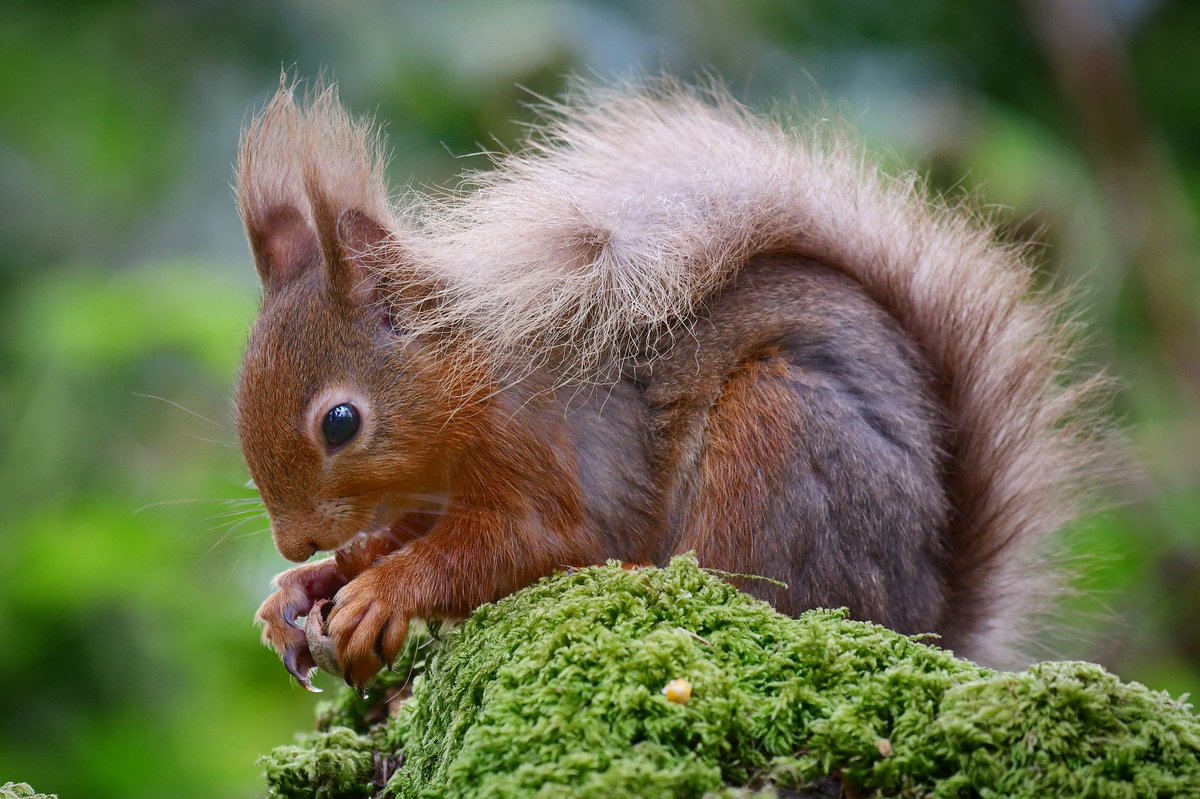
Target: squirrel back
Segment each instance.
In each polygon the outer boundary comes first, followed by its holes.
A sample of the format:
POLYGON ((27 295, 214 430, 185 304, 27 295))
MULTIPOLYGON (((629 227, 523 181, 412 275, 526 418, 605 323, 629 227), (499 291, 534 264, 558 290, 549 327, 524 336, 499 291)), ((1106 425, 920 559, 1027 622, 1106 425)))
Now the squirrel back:
POLYGON ((1049 535, 1071 522, 1106 453, 1106 432, 1090 410, 1106 381, 1100 376, 1075 378, 1065 369, 1073 335, 1056 297, 1035 289, 1033 271, 1018 248, 997 243, 993 229, 968 212, 933 203, 915 176, 885 177, 866 154, 830 123, 791 130, 751 113, 719 91, 701 92, 662 82, 650 86, 579 89, 576 98, 546 110, 546 119, 521 151, 496 158, 494 169, 468 174, 460 192, 410 196, 396 206, 389 204, 379 140, 370 124, 349 118, 329 89, 299 107, 286 86, 250 128, 239 164, 238 199, 252 242, 285 197, 315 232, 326 259, 346 255, 347 209, 358 209, 383 229, 354 237, 362 279, 376 288, 373 301, 409 339, 503 366, 511 383, 533 369, 552 376, 548 389, 585 390, 629 376, 643 382, 702 337, 709 307, 759 263, 800 264, 835 274, 878 308, 910 348, 929 397, 939 505, 937 566, 944 600, 935 628, 955 652, 993 665, 1017 661, 1036 617, 1049 611, 1059 582, 1045 555, 1049 535))

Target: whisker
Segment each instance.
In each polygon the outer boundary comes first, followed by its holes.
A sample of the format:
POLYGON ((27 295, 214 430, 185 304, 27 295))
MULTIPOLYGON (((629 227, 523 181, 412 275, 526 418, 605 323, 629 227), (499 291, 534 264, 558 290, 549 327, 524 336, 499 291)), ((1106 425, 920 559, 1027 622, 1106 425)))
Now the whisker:
MULTIPOLYGON (((258 516, 249 516, 238 521, 228 528, 220 538, 201 555, 199 559, 203 559, 212 553, 218 547, 226 541, 240 527, 259 518, 258 516)), ((215 528, 210 528, 209 533, 219 528, 219 526, 215 528)))
MULTIPOLYGON (((258 549, 250 542, 245 542, 240 548, 240 552, 228 569, 226 569, 223 580, 225 584, 229 584, 232 580, 246 554, 252 550, 259 554, 258 549)), ((239 539, 267 532, 266 528, 251 531, 238 535, 239 539)))
POLYGON ((224 440, 208 438, 185 432, 181 435, 186 438, 206 443, 213 444, 224 447, 238 446, 236 442, 231 442, 224 440))
POLYGON ((259 509, 247 508, 234 511, 230 511, 211 515, 199 521, 197 524, 201 524, 216 520, 223 520, 209 530, 219 529, 224 525, 231 524, 235 521, 248 517, 259 517, 264 516, 259 509))
POLYGON ((261 536, 261 535, 270 533, 270 526, 261 528, 240 533, 232 538, 239 540, 261 536))
POLYGON ((138 508, 131 513, 131 515, 137 515, 149 509, 182 504, 211 503, 220 503, 228 505, 257 503, 261 501, 256 497, 251 498, 202 498, 167 500, 149 503, 138 508))
POLYGON ((226 525, 249 518, 266 518, 265 513, 260 509, 246 509, 234 510, 212 515, 198 522, 199 524, 215 520, 223 520, 208 529, 208 531, 216 530, 226 525))
POLYGON ((156 400, 169 404, 195 417, 215 426, 221 426, 214 421, 172 400, 159 396, 140 393, 135 391, 130 393, 138 397, 156 400))
MULTIPOLYGON (((250 546, 245 546, 240 553, 231 566, 228 574, 231 575, 235 572, 242 560, 250 549, 250 546)), ((239 537, 259 536, 263 533, 269 532, 269 528, 263 528, 258 530, 248 532, 239 537)))

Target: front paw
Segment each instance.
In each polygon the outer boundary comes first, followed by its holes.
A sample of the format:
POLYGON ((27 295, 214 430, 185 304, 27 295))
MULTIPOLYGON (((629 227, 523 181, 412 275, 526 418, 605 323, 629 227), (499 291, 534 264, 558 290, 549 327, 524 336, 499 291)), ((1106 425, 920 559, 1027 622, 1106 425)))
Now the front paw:
POLYGON ((278 653, 287 670, 307 691, 320 692, 311 685, 311 673, 316 667, 305 633, 295 625, 297 617, 307 615, 317 600, 329 597, 346 583, 333 560, 326 560, 291 569, 277 576, 273 582, 277 590, 262 603, 255 616, 255 621, 262 629, 262 642, 278 653))
POLYGON ((381 669, 391 667, 404 644, 410 615, 401 605, 394 583, 383 570, 370 569, 351 581, 336 594, 329 614, 312 614, 322 617, 323 636, 330 643, 341 677, 355 689, 364 689, 381 669))
POLYGON ((304 689, 313 692, 321 692, 311 684, 311 675, 316 668, 316 664, 310 651, 304 631, 284 620, 288 614, 289 602, 283 591, 277 591, 264 601, 255 615, 255 623, 262 628, 261 637, 263 644, 275 651, 279 656, 287 670, 304 689))

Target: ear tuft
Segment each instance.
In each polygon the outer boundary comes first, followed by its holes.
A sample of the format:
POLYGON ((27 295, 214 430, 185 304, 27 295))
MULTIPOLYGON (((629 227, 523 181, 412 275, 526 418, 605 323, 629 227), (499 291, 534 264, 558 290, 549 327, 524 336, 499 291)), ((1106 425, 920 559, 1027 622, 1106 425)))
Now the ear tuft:
POLYGON ((293 87, 283 79, 275 95, 247 127, 243 134, 236 169, 236 193, 238 205, 261 282, 268 289, 293 277, 313 260, 315 238, 307 222, 308 208, 298 161, 298 143, 302 138, 302 118, 293 98, 293 87))
POLYGON ((356 238, 349 251, 366 251, 368 241, 381 242, 387 235, 387 226, 393 222, 385 180, 382 138, 371 120, 351 117, 339 103, 334 87, 320 82, 297 103, 294 86, 285 75, 275 95, 246 128, 239 152, 236 181, 238 205, 264 288, 279 284, 324 259, 332 275, 347 265, 348 253, 340 241, 339 219, 355 213, 363 218, 350 221, 348 232, 356 238))
POLYGON ((340 103, 334 86, 318 86, 309 99, 305 114, 302 160, 302 179, 322 252, 332 272, 336 272, 347 257, 340 238, 339 225, 342 218, 358 212, 364 218, 353 224, 365 234, 371 233, 381 239, 386 236, 386 226, 391 217, 384 175, 383 145, 378 130, 370 119, 352 117, 340 103), (373 220, 376 231, 368 231, 367 220, 373 220))

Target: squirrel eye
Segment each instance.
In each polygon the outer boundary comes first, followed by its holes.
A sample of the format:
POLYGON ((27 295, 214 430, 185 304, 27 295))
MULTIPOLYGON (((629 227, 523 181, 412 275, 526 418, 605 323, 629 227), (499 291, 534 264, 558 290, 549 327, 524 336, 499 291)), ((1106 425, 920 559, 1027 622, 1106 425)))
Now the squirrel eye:
POLYGON ((334 407, 327 413, 322 426, 322 432, 327 443, 331 446, 336 447, 344 444, 354 437, 360 426, 360 419, 358 410, 352 404, 344 403, 334 407))

